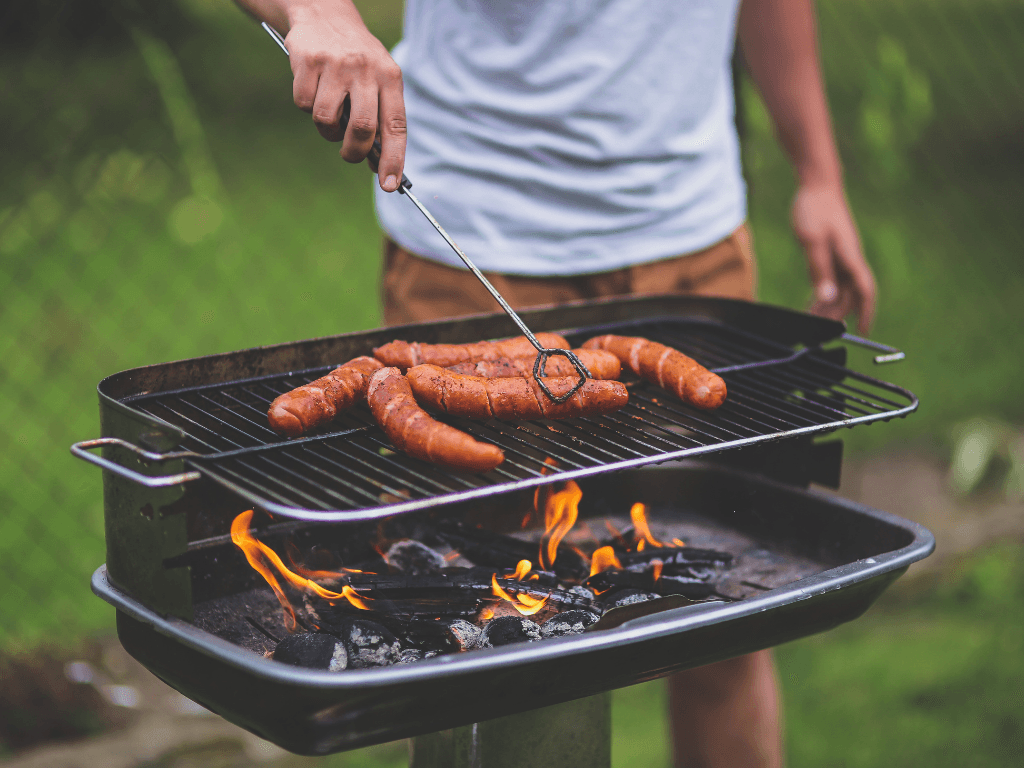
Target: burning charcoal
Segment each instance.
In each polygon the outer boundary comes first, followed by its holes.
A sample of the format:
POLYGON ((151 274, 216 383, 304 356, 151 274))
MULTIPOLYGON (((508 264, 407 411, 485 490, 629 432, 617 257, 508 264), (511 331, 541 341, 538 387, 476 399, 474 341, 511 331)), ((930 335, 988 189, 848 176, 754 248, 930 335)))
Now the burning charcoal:
POLYGON ((411 663, 420 660, 424 658, 424 653, 422 650, 414 648, 408 648, 401 652, 398 663, 403 664, 411 663))
POLYGON ((595 595, 593 591, 581 585, 577 585, 570 588, 567 592, 585 601, 594 601, 595 595))
POLYGON ((450 635, 462 650, 469 650, 479 646, 481 639, 482 630, 476 625, 461 619, 457 619, 452 621, 447 622, 447 629, 450 635))
MULTIPOLYGON (((539 547, 536 543, 482 529, 472 528, 459 523, 444 523, 444 529, 437 532, 437 537, 456 550, 464 557, 476 565, 496 569, 514 569, 521 560, 537 561, 539 547)), ((565 544, 560 544, 557 549, 553 570, 560 578, 575 578, 586 572, 586 566, 580 555, 565 544)))
POLYGON ((429 547, 417 541, 410 539, 406 539, 395 543, 387 551, 385 559, 391 567, 411 576, 439 575, 447 565, 444 557, 429 547))
POLYGON ((326 633, 305 633, 287 636, 276 647, 273 654, 273 659, 292 665, 315 669, 325 669, 333 672, 345 670, 348 665, 348 654, 345 646, 338 638, 326 633))
POLYGON ((597 622, 599 618, 596 614, 583 610, 569 610, 553 616, 541 626, 541 635, 545 638, 559 637, 581 633, 588 627, 597 622))
POLYGON ((526 618, 514 616, 502 616, 492 619, 484 628, 480 640, 480 646, 485 648, 501 646, 514 643, 541 640, 541 634, 540 627, 534 622, 526 618))
POLYGON ((650 564, 653 559, 661 560, 666 570, 698 566, 711 567, 722 566, 729 567, 734 559, 731 554, 719 551, 692 547, 682 547, 674 548, 664 547, 645 549, 641 551, 624 552, 617 547, 615 553, 626 570, 636 565, 645 566, 650 564))
POLYGON ((353 669, 384 666, 398 662, 402 651, 399 641, 391 631, 377 622, 364 619, 355 619, 350 622, 347 630, 342 636, 349 655, 349 667, 353 669))
POLYGON ((638 589, 627 588, 625 589, 619 589, 602 596, 603 597, 602 604, 606 610, 617 607, 645 602, 651 600, 656 599, 661 596, 656 594, 638 589))

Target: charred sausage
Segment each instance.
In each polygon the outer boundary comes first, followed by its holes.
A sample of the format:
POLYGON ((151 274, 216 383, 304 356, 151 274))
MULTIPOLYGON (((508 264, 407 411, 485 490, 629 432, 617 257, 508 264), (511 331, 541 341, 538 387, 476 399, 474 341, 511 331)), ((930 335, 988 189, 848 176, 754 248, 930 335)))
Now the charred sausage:
POLYGON ((416 403, 408 379, 395 367, 386 367, 374 373, 368 385, 367 398, 372 414, 397 449, 415 458, 456 469, 480 472, 492 470, 504 461, 504 453, 496 446, 479 442, 464 432, 435 420, 416 403))
MULTIPOLYGON (((527 377, 532 375, 537 354, 529 357, 501 358, 491 361, 466 362, 446 367, 451 371, 459 374, 489 378, 527 377)), ((617 380, 621 373, 621 365, 617 357, 607 351, 578 349, 573 351, 596 380, 617 380)), ((578 376, 575 368, 565 356, 553 355, 548 357, 543 375, 547 377, 578 376)))
POLYGON ((269 424, 276 433, 290 437, 298 436, 334 419, 338 412, 351 406, 364 397, 370 376, 383 365, 372 357, 361 356, 350 361, 317 380, 279 396, 272 402, 268 412, 269 424))
MULTIPOLYGON (((536 379, 531 377, 489 378, 461 375, 433 365, 419 365, 409 370, 407 377, 418 402, 442 412, 474 418, 522 419, 529 420, 544 418, 554 419, 607 414, 620 409, 628 403, 628 392, 621 382, 589 380, 564 403, 554 403, 541 389, 536 379)), ((559 396, 571 390, 578 380, 576 376, 543 379, 554 395, 559 396)))
MULTIPOLYGON (((485 341, 468 344, 428 344, 398 340, 393 341, 373 350, 374 357, 386 365, 406 369, 422 364, 432 364, 444 367, 465 362, 484 360, 494 360, 504 357, 527 357, 537 352, 525 335, 498 341, 485 341)), ((535 338, 546 348, 568 348, 568 342, 560 335, 548 333, 538 333, 535 338)))
POLYGON ((673 393, 683 401, 702 409, 708 410, 717 408, 726 400, 727 388, 723 379, 673 348, 639 337, 605 335, 590 339, 582 345, 584 349, 602 349, 611 352, 637 375, 673 393))

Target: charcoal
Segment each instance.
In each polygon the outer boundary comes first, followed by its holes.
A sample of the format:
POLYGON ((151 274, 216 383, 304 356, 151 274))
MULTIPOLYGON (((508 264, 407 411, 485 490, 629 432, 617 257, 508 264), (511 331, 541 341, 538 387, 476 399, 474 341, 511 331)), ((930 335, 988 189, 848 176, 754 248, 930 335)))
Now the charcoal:
POLYGON ((530 619, 516 616, 500 616, 489 621, 483 630, 480 640, 480 647, 491 648, 521 642, 537 641, 541 639, 540 627, 530 619))
POLYGON ((440 575, 447 564, 443 556, 426 545, 411 539, 406 539, 394 543, 387 551, 385 559, 390 566, 404 574, 412 576, 440 575))
POLYGON ((681 595, 692 600, 700 600, 717 594, 715 584, 702 580, 696 580, 685 577, 672 576, 663 574, 655 584, 653 590, 662 596, 673 595, 681 595))
POLYGON ((349 657, 349 667, 354 669, 385 666, 399 662, 401 651, 401 645, 396 636, 380 623, 365 619, 353 619, 342 636, 349 657))
POLYGON ((717 567, 727 567, 732 564, 733 556, 729 553, 713 550, 690 547, 663 548, 647 548, 641 551, 626 552, 617 548, 615 553, 624 568, 642 564, 649 565, 652 560, 656 559, 661 560, 665 569, 683 568, 692 566, 717 567))
POLYGON ((477 625, 461 619, 441 623, 444 623, 449 634, 462 650, 469 650, 479 646, 481 639, 482 631, 477 625))
POLYGON ((637 589, 628 588, 624 589, 619 589, 602 596, 602 604, 605 610, 617 607, 645 602, 650 600, 657 599, 660 595, 650 592, 637 589))
POLYGON ((559 637, 582 633, 585 629, 598 621, 599 616, 589 611, 576 609, 562 612, 552 617, 541 626, 541 634, 543 638, 559 637))
MULTIPOLYGON (((520 560, 526 559, 536 563, 538 557, 538 544, 509 536, 452 522, 444 522, 436 533, 437 538, 458 551, 465 558, 477 565, 495 569, 514 569, 520 560)), ((561 578, 575 579, 586 572, 586 564, 578 553, 563 543, 559 545, 552 570, 561 578)))
POLYGON ((593 602, 595 599, 595 593, 591 590, 581 585, 576 585, 567 590, 568 593, 578 598, 587 602, 593 602))
POLYGON ((277 645, 273 653, 273 659, 291 665, 315 669, 325 669, 333 672, 345 670, 348 665, 348 654, 345 644, 335 636, 325 633, 305 633, 287 636, 277 645))

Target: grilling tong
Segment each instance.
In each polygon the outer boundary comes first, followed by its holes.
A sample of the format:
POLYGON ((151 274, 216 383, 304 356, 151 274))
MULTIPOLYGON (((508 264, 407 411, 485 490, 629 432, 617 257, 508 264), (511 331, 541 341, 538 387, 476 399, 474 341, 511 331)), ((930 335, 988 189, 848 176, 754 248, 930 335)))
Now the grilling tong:
MULTIPOLYGON (((408 198, 425 217, 451 248, 478 279, 537 350, 538 354, 534 365, 533 374, 544 393, 554 402, 561 403, 569 399, 591 375, 587 368, 571 350, 543 348, 535 336, 518 315, 463 251, 435 218, 410 190, 413 185, 404 173, 397 191, 408 198), (560 355, 566 357, 572 364, 581 377, 565 395, 557 396, 552 393, 544 382, 543 377, 547 361, 551 355, 560 355)), ((262 22, 262 26, 286 54, 290 56, 283 37, 266 22, 262 22)), ((350 100, 346 95, 340 120, 340 129, 344 132, 350 116, 350 100)), ((376 137, 368 156, 374 164, 379 163, 381 155, 380 139, 376 137)))

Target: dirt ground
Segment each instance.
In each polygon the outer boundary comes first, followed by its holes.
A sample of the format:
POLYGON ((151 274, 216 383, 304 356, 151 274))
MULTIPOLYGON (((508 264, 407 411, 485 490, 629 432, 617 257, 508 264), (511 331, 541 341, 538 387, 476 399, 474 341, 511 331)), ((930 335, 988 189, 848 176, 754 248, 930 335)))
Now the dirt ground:
MULTIPOLYGON (((83 667, 69 667, 65 676, 85 681, 77 685, 93 685, 116 715, 106 717, 107 731, 87 739, 32 747, 0 761, 0 768, 241 768, 255 765, 270 768, 311 768, 323 761, 296 757, 214 715, 165 685, 126 655, 114 638, 103 638, 97 659, 83 667)), ((956 497, 948 488, 943 461, 921 453, 894 453, 846 462, 841 495, 925 524, 936 536, 938 546, 935 555, 916 565, 893 589, 909 589, 932 580, 955 565, 961 556, 991 541, 1005 537, 1024 538, 1024 503, 1011 503, 994 494, 965 499, 956 497)), ((401 761, 401 746, 384 745, 378 748, 382 760, 401 761)))

